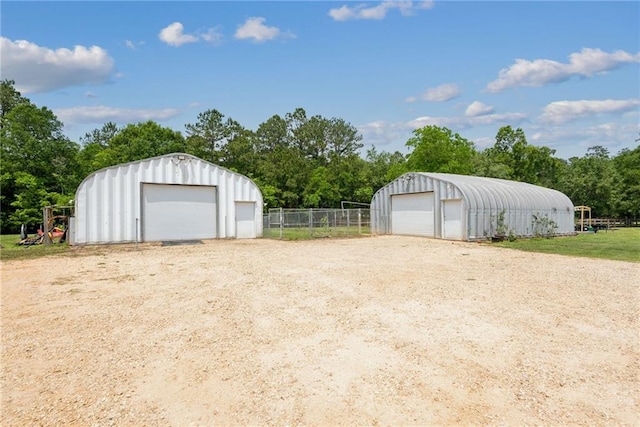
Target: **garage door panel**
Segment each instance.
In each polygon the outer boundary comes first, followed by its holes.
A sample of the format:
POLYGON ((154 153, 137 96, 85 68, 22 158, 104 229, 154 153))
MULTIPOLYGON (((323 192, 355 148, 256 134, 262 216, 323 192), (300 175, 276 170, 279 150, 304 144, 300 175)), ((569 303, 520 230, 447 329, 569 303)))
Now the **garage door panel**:
POLYGON ((142 215, 143 221, 143 240, 148 241, 205 239, 217 237, 216 219, 217 209, 216 203, 217 195, 215 186, 170 185, 160 184, 143 184, 142 192, 143 196, 142 215))
POLYGON ((435 219, 434 200, 434 192, 428 192, 426 193, 415 193, 396 195, 391 196, 391 211, 392 234, 426 236, 431 237, 435 237, 434 217, 435 219))

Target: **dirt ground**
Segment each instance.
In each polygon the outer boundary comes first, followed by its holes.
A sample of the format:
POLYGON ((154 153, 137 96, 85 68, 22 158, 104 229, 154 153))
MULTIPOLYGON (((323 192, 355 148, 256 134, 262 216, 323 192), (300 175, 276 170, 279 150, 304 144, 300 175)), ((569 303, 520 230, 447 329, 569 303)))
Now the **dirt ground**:
POLYGON ((559 425, 640 425, 640 268, 639 264, 519 252, 479 244, 394 236, 290 242, 268 240, 210 241, 200 245, 165 247, 158 245, 74 248, 73 256, 2 262, 2 411, 0 425, 131 425, 142 426, 241 425, 559 425))

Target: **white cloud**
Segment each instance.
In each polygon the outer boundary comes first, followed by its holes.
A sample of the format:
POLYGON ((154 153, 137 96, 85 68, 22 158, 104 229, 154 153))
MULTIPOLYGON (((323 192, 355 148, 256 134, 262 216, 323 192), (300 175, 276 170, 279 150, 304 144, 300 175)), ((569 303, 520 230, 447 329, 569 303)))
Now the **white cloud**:
POLYGON ((409 136, 411 129, 403 122, 392 123, 384 121, 375 121, 366 124, 357 126, 358 131, 363 137, 363 141, 368 144, 382 145, 386 145, 399 140, 406 140, 409 136))
POLYGON ((590 100, 568 101, 559 101, 553 102, 544 107, 540 120, 546 123, 564 123, 573 120, 603 114, 611 114, 628 112, 640 107, 640 99, 614 100, 609 99, 607 100, 590 100))
POLYGON ((40 46, 25 40, 12 41, 4 37, 0 37, 0 49, 2 56, 0 63, 0 73, 3 79, 13 79, 16 83, 16 89, 24 93, 47 92, 67 87, 88 84, 100 84, 109 81, 114 65, 114 60, 103 48, 96 46, 87 47, 76 44, 73 49, 61 48, 55 50, 40 46))
POLYGON ((397 8, 403 16, 408 16, 413 15, 416 9, 429 9, 434 6, 432 1, 384 1, 375 6, 369 7, 365 4, 361 4, 351 7, 344 5, 338 8, 330 9, 328 15, 336 21, 344 21, 358 19, 367 20, 379 20, 384 19, 389 11, 397 8))
POLYGON ((516 63, 499 71, 498 79, 489 83, 486 89, 490 92, 500 92, 509 88, 522 86, 539 87, 551 83, 557 83, 565 81, 575 76, 591 77, 596 74, 603 73, 618 68, 628 63, 640 63, 640 53, 632 54, 619 50, 609 54, 599 49, 585 48, 580 52, 569 54, 569 63, 562 63, 547 59, 538 59, 531 61, 523 59, 516 59, 516 63))
POLYGON ((117 123, 132 123, 149 120, 160 121, 169 119, 178 115, 180 111, 176 109, 138 109, 120 108, 104 106, 83 106, 78 107, 55 109, 54 112, 63 123, 68 124, 91 123, 103 123, 109 121, 113 121, 117 123))
POLYGON ((478 137, 480 138, 476 138, 472 139, 475 145, 478 150, 483 150, 492 146, 495 144, 495 137, 478 137))
POLYGON ((528 115, 524 113, 506 113, 502 114, 490 114, 473 117, 435 117, 425 116, 416 118, 408 123, 411 128, 415 129, 430 125, 442 126, 459 129, 466 129, 478 126, 516 124, 527 119, 528 115))
MULTIPOLYGON (((201 40, 215 45, 220 45, 224 39, 223 34, 219 31, 219 27, 210 28, 203 32, 191 34, 184 34, 184 27, 182 23, 178 22, 174 22, 160 31, 159 38, 168 45, 178 47, 188 43, 195 43, 201 41, 201 40)), ((127 40, 127 46, 135 48, 134 44, 127 40)), ((138 44, 142 44, 145 42, 141 42, 138 44)))
POLYGON ((435 102, 440 102, 447 101, 453 99, 457 97, 462 93, 456 84, 448 83, 450 84, 444 84, 434 88, 429 89, 424 93, 423 98, 428 101, 435 102))
POLYGON ((344 21, 352 19, 356 19, 357 13, 355 8, 351 8, 345 5, 344 5, 339 8, 330 9, 329 14, 334 20, 339 21, 344 21))
POLYGON ((493 106, 489 106, 479 101, 475 101, 470 104, 467 108, 465 112, 465 116, 472 117, 490 114, 494 112, 493 106))
POLYGON ((632 146, 640 131, 640 125, 637 121, 629 123, 611 122, 583 127, 551 126, 537 127, 527 138, 537 145, 544 145, 558 150, 559 156, 566 158, 573 156, 583 156, 589 147, 599 145, 608 149, 610 154, 614 155, 623 148, 632 146))
POLYGON ((612 155, 624 148, 637 146, 636 140, 640 131, 640 122, 636 119, 640 116, 633 113, 626 113, 623 121, 572 127, 566 124, 555 124, 527 123, 528 115, 521 113, 506 113, 472 117, 430 117, 426 116, 403 122, 395 122, 377 121, 357 126, 358 130, 364 136, 363 142, 368 145, 389 146, 391 151, 404 148, 406 142, 412 135, 413 130, 429 125, 445 126, 473 141, 480 150, 492 146, 495 142, 495 137, 482 136, 476 137, 471 136, 483 126, 489 126, 490 134, 495 134, 500 127, 507 125, 523 127, 529 143, 540 146, 544 145, 557 151, 556 156, 566 159, 573 156, 583 156, 588 147, 599 145, 607 147, 612 155))
POLYGON ((362 19, 368 19, 379 20, 383 19, 386 15, 388 10, 393 8, 391 2, 385 2, 373 7, 360 9, 356 14, 356 17, 362 19))
POLYGON ((263 23, 267 20, 262 17, 250 17, 242 24, 238 26, 234 36, 237 39, 244 40, 249 39, 258 42, 262 42, 275 39, 280 37, 295 38, 294 34, 290 32, 282 32, 278 27, 269 27, 263 23))
POLYGON ((405 99, 405 102, 415 102, 421 99, 426 101, 435 102, 442 102, 450 100, 455 98, 459 96, 461 92, 457 85, 452 83, 448 83, 433 88, 427 89, 423 94, 418 97, 414 96, 409 97, 405 99))
POLYGON ((125 40, 125 46, 130 49, 135 50, 140 46, 144 45, 146 43, 143 41, 137 42, 137 43, 130 40, 125 40))
POLYGON ((516 125, 528 119, 528 115, 523 113, 506 113, 502 114, 490 114, 473 117, 464 116, 460 117, 436 117, 422 116, 406 122, 396 122, 376 121, 357 126, 358 131, 363 135, 364 143, 371 144, 385 145, 400 141, 406 142, 411 135, 411 131, 428 125, 445 126, 455 131, 483 126, 492 126, 516 125))
POLYGON ((216 28, 211 28, 206 31, 207 32, 202 33, 200 37, 205 41, 209 43, 217 45, 221 44, 223 40, 223 36, 218 27, 214 27, 216 28))
POLYGON ((569 68, 572 73, 583 75, 588 77, 614 69, 628 63, 640 63, 640 52, 634 55, 621 50, 610 53, 605 52, 599 49, 584 48, 580 53, 571 53, 570 58, 569 68))
POLYGON ((162 29, 159 34, 159 38, 164 42, 169 45, 177 47, 187 43, 193 43, 198 41, 198 37, 194 36, 195 35, 184 34, 184 28, 182 23, 178 22, 175 22, 162 29))

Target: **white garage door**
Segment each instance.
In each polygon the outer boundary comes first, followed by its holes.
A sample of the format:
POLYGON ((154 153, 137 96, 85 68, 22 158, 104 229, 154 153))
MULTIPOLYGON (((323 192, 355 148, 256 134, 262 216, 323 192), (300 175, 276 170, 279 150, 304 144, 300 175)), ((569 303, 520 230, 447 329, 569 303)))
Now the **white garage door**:
POLYGON ((255 207, 255 202, 235 202, 236 212, 236 238, 256 238, 255 207))
POLYGON ((216 221, 216 186, 202 186, 151 184, 144 183, 142 190, 143 199, 142 204, 142 213, 143 241, 183 240, 216 238, 217 234, 216 221))
POLYGON ((443 204, 443 212, 444 216, 443 221, 443 238, 451 240, 463 240, 462 225, 462 200, 445 200, 443 204))
POLYGON ((434 192, 428 192, 426 193, 416 193, 396 195, 391 195, 391 230, 392 234, 425 236, 435 237, 434 219, 435 215, 434 208, 434 192))

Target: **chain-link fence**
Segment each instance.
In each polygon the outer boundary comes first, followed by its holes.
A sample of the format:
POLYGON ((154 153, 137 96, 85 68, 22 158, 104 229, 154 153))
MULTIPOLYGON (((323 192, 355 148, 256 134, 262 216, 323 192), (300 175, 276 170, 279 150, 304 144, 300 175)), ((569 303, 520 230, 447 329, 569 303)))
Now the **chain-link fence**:
POLYGON ((267 238, 286 239, 300 239, 330 237, 338 237, 370 234, 370 209, 288 209, 276 208, 269 209, 269 213, 263 216, 263 236, 267 238))

